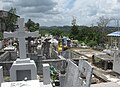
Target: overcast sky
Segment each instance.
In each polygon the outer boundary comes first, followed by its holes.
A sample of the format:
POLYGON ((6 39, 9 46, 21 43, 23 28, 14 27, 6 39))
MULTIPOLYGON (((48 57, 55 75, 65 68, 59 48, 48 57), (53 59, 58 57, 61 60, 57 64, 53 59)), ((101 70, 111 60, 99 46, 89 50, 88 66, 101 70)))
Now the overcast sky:
POLYGON ((11 7, 13 7, 17 9, 17 14, 21 16, 19 17, 25 18, 25 20, 31 19, 35 22, 41 23, 39 24, 42 26, 58 26, 71 25, 72 18, 74 15, 77 20, 77 25, 86 25, 90 26, 92 24, 96 24, 96 22, 100 16, 103 16, 112 18, 116 18, 120 19, 120 0, 0 0, 0 9, 3 10, 10 10, 11 7))

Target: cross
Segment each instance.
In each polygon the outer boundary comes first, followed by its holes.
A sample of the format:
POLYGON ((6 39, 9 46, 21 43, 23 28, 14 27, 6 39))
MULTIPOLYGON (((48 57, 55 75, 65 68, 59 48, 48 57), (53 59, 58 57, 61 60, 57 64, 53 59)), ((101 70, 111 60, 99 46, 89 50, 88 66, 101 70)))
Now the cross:
POLYGON ((116 50, 117 48, 117 42, 115 39, 115 42, 113 42, 116 50))
POLYGON ((20 59, 25 59, 26 57, 26 47, 25 38, 30 37, 38 37, 39 36, 39 32, 38 31, 34 32, 28 32, 24 30, 24 18, 19 18, 17 22, 17 24, 19 27, 17 31, 13 32, 4 32, 4 38, 10 38, 10 37, 14 38, 18 38, 19 42, 19 49, 20 55, 20 59))

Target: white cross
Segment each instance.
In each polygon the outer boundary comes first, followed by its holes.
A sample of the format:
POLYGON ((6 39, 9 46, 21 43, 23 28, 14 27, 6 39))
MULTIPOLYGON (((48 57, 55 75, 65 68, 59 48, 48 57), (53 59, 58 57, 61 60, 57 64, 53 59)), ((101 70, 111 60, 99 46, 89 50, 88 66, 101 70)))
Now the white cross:
POLYGON ((24 18, 19 18, 17 22, 18 27, 19 25, 18 31, 12 32, 4 32, 4 38, 10 38, 11 37, 18 38, 19 42, 19 47, 20 57, 21 59, 25 59, 26 57, 26 47, 25 38, 30 37, 30 36, 33 37, 38 37, 39 36, 39 32, 38 31, 34 32, 28 32, 24 30, 24 18))
POLYGON ((115 39, 115 42, 113 42, 116 50, 117 48, 117 42, 115 39))

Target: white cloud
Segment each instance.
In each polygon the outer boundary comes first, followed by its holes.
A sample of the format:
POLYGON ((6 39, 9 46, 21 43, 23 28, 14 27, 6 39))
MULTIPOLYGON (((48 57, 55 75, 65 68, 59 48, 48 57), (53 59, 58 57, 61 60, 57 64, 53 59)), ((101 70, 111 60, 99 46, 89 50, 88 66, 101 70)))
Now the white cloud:
POLYGON ((0 3, 2 3, 2 7, 1 5, 0 8, 2 8, 8 10, 11 8, 9 7, 13 7, 17 8, 17 12, 20 16, 25 18, 27 21, 30 18, 34 20, 35 22, 39 22, 41 26, 42 25, 46 25, 50 26, 55 25, 71 25, 72 16, 75 16, 77 19, 77 24, 80 25, 91 25, 91 24, 96 22, 100 16, 105 16, 109 17, 120 18, 120 0, 86 0, 2 0, 0 3))

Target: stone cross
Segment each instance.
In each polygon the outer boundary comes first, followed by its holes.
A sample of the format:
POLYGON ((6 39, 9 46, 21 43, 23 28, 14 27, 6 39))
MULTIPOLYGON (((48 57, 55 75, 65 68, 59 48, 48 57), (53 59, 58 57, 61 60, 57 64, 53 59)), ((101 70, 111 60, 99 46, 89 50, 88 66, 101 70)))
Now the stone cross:
POLYGON ((38 31, 34 32, 28 32, 24 30, 24 18, 19 18, 21 19, 18 19, 17 23, 18 27, 19 27, 17 31, 13 32, 4 32, 4 38, 8 38, 13 37, 14 38, 18 38, 19 42, 19 49, 20 55, 20 59, 25 59, 26 57, 26 47, 25 38, 30 37, 38 37, 39 33, 38 31))
POLYGON ((113 41, 115 49, 117 49, 117 42, 116 39, 114 43, 113 41))
POLYGON ((12 46, 12 39, 10 39, 9 42, 9 46, 12 46))

